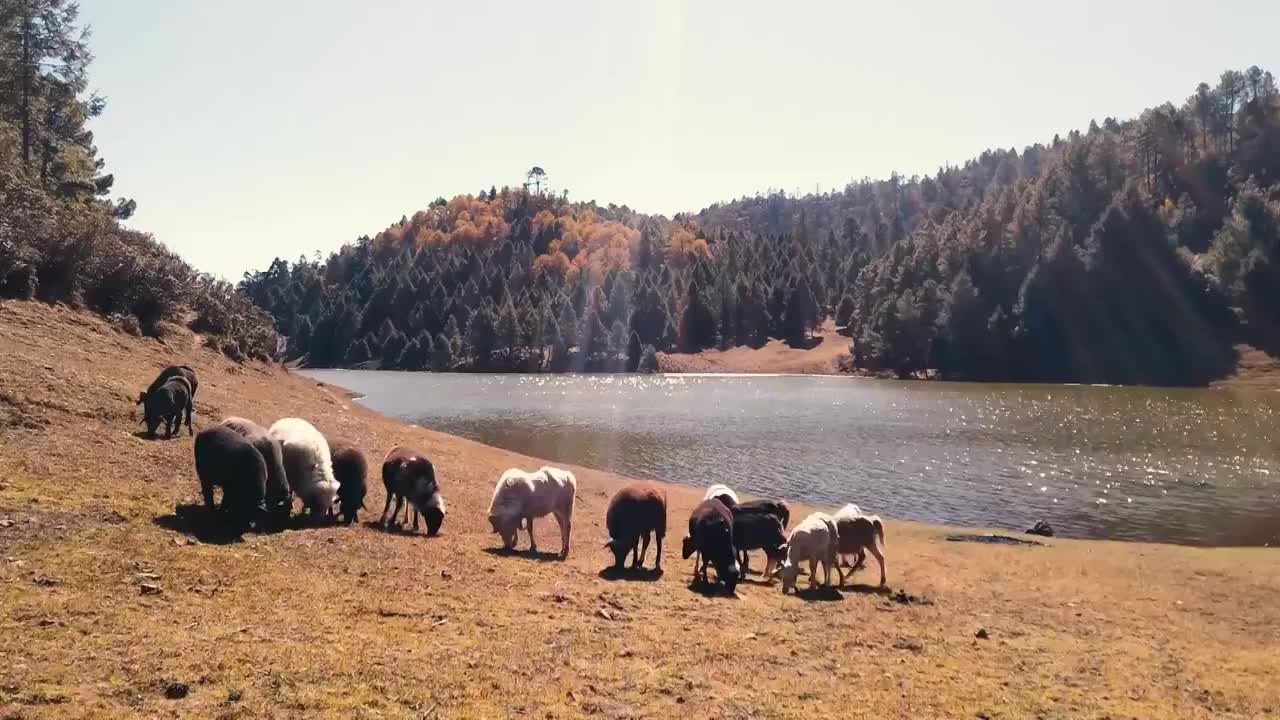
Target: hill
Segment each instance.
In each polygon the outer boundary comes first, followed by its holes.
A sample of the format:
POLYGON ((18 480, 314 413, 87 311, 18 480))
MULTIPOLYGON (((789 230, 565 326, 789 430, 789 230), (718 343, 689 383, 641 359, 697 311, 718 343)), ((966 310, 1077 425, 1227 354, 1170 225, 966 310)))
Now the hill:
POLYGON ((1242 341, 1269 352, 1280 350, 1280 183, 1280 98, 1272 74, 1253 67, 1224 73, 1215 87, 1204 83, 1182 104, 1167 103, 1126 121, 1111 119, 1028 148, 987 151, 960 167, 944 167, 933 176, 859 181, 838 192, 799 197, 776 193, 729 202, 669 219, 525 189, 502 188, 443 200, 320 261, 283 262, 247 276, 240 288, 275 317, 277 331, 289 338, 288 356, 315 366, 501 371, 632 370, 656 356, 763 346, 774 339, 802 348, 825 319, 849 328, 856 368, 905 376, 931 369, 943 378, 1203 386, 1232 372, 1242 341))
MULTIPOLYGON (((841 708, 887 717, 1137 716, 1146 718, 1255 717, 1276 711, 1272 679, 1280 668, 1271 638, 1280 616, 1273 600, 1280 586, 1273 550, 1195 548, 1054 539, 1045 547, 1009 547, 945 542, 946 529, 888 520, 888 572, 895 599, 854 584, 837 599, 783 597, 776 585, 744 582, 736 598, 706 597, 688 588, 689 566, 674 551, 699 490, 668 485, 670 528, 661 577, 651 582, 609 581, 598 574, 609 560, 601 524, 606 498, 626 479, 581 468, 574 546, 567 563, 497 554, 484 516, 493 482, 506 466, 536 467, 543 462, 391 420, 352 403, 348 394, 258 363, 237 364, 189 339, 159 341, 128 336, 90 314, 25 302, 0 304, 0 706, 4 717, 507 717, 667 717, 678 715, 799 719, 841 708), (235 412, 265 423, 289 414, 311 418, 323 432, 355 442, 374 461, 399 442, 422 448, 435 461, 451 511, 439 538, 385 533, 365 525, 297 529, 226 544, 207 543, 174 509, 199 499, 188 436, 169 441, 142 440, 131 397, 167 362, 190 362, 201 376, 197 426, 235 412)), ((374 520, 384 497, 375 481, 364 520, 374 520)), ((554 522, 537 527, 542 547, 556 548, 554 522)))

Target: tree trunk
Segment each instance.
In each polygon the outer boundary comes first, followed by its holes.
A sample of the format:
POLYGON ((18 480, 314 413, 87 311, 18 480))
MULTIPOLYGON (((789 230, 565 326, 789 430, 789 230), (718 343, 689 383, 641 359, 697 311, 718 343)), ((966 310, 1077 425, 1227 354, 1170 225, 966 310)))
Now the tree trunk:
POLYGON ((21 109, 21 124, 22 158, 25 165, 29 166, 31 161, 31 152, 33 135, 31 98, 33 81, 34 65, 31 55, 32 51, 31 46, 32 22, 29 12, 23 16, 22 35, 22 49, 23 95, 21 109))

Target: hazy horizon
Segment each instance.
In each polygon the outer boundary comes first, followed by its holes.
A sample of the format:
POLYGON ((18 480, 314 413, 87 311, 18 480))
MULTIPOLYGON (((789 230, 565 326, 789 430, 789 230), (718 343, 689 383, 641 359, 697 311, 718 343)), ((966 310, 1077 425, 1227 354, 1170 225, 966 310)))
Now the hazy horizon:
POLYGON ((802 194, 841 188, 853 179, 930 173, 993 148, 1022 148, 1111 115, 1124 120, 1165 101, 1181 102, 1201 80, 1214 83, 1223 69, 1280 65, 1267 29, 1280 22, 1280 4, 1076 3, 1066 13, 1001 1, 957 7, 936 1, 860 9, 829 1, 782 9, 766 3, 662 2, 632 6, 571 2, 535 6, 427 7, 405 2, 223 2, 215 6, 190 0, 82 1, 83 20, 93 27, 91 87, 109 99, 106 113, 91 125, 118 192, 140 204, 131 226, 148 231, 199 268, 233 279, 274 259, 325 253, 426 206, 432 199, 520 183, 527 168, 538 164, 569 197, 670 215, 774 188, 802 194))

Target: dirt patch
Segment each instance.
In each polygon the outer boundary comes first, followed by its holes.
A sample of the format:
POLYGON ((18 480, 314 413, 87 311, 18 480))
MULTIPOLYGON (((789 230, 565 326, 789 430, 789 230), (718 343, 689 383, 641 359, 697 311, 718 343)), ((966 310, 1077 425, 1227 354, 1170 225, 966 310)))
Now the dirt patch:
POLYGON ((807 349, 794 348, 779 340, 771 340, 761 348, 737 347, 724 350, 707 350, 697 353, 659 353, 659 371, 669 373, 723 373, 804 374, 831 375, 840 374, 841 360, 849 355, 849 339, 837 333, 833 324, 829 320, 814 338, 814 344, 807 349))

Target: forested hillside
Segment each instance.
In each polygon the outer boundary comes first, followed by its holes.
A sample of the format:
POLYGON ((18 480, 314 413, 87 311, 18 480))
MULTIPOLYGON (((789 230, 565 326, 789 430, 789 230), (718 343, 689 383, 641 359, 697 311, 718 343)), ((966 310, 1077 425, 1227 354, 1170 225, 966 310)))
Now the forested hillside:
POLYGON ((960 168, 943 168, 933 177, 857 182, 841 192, 795 198, 777 194, 716 205, 692 216, 645 216, 623 207, 578 203, 525 186, 443 199, 371 237, 363 237, 322 261, 276 262, 265 272, 247 274, 240 287, 275 317, 278 331, 289 338, 288 355, 312 365, 447 370, 618 370, 652 367, 653 351, 761 344, 773 336, 800 346, 828 313, 851 330, 855 362, 863 368, 908 374, 928 368, 959 378, 1199 385, 1231 369, 1235 341, 1275 348, 1280 333, 1277 268, 1280 261, 1280 102, 1272 75, 1254 67, 1200 86, 1184 104, 1155 107, 1132 121, 1107 120, 1041 146, 987 152, 960 168))
POLYGON ((185 324, 231 356, 269 358, 276 352, 276 337, 269 318, 229 284, 197 272, 149 235, 124 228, 117 221, 131 216, 136 204, 130 199, 106 200, 114 183, 85 123, 105 110, 105 101, 88 91, 87 71, 91 60, 87 30, 79 24, 77 3, 60 0, 0 0, 0 298, 35 299, 86 307, 110 319, 117 327, 134 334, 159 335, 178 324, 185 324))

